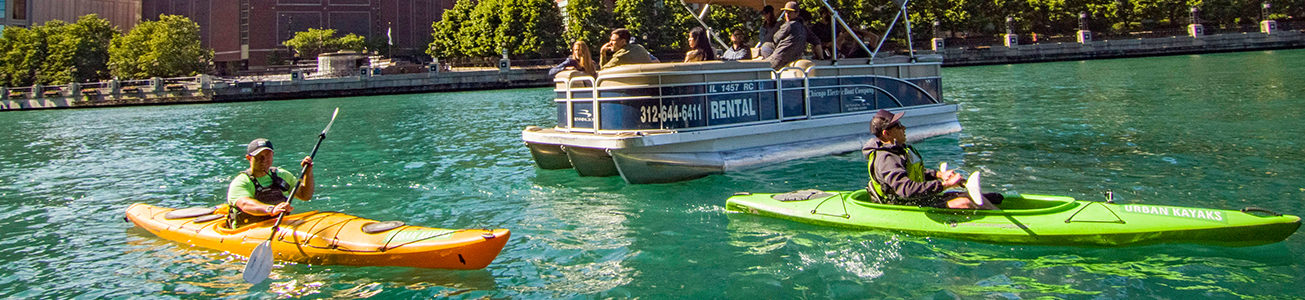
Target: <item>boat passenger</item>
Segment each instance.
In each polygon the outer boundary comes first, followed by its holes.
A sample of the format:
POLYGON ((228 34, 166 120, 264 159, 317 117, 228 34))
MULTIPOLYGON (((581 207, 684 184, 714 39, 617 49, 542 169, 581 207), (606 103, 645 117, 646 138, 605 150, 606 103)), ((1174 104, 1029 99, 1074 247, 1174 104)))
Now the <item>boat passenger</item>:
POLYGON ((282 213, 292 212, 293 208, 287 200, 292 187, 298 183, 299 187, 295 191, 295 198, 306 201, 311 199, 314 191, 313 161, 310 156, 303 159, 300 164, 304 169, 304 180, 299 181, 292 172, 284 169, 272 167, 273 159, 273 146, 269 140, 260 138, 248 143, 245 159, 249 161, 250 167, 234 177, 228 188, 227 203, 229 207, 227 224, 232 228, 272 219, 282 213))
POLYGON ((751 59, 751 49, 746 44, 746 38, 743 30, 736 29, 732 31, 730 37, 732 45, 730 49, 727 49, 721 57, 722 60, 730 61, 747 60, 751 59))
MULTIPOLYGON (((833 31, 831 31, 832 15, 828 9, 822 8, 820 10, 820 19, 810 26, 811 31, 818 39, 822 41, 821 45, 825 51, 832 51, 833 47, 832 43, 833 39, 833 31)), ((832 56, 832 53, 822 52, 817 57, 828 57, 832 56)))
POLYGON ((782 10, 784 11, 784 17, 786 21, 775 34, 776 48, 774 52, 766 58, 770 62, 773 69, 779 70, 802 57, 808 43, 816 44, 816 53, 823 53, 820 41, 803 23, 798 14, 799 7, 797 2, 789 1, 782 10))
POLYGON ((596 77, 597 71, 588 47, 584 41, 576 41, 573 45, 572 53, 567 59, 560 64, 550 69, 549 76, 553 77, 568 67, 584 73, 592 77, 596 77))
POLYGON ((771 55, 775 48, 774 34, 779 30, 781 24, 778 21, 774 11, 774 7, 770 5, 766 5, 762 10, 762 23, 759 31, 757 48, 759 56, 755 59, 763 59, 771 55))
POLYGON ((862 151, 869 161, 868 168, 870 175, 867 190, 871 200, 877 203, 929 207, 961 209, 997 209, 994 203, 999 204, 1002 197, 999 193, 983 194, 986 200, 981 207, 963 193, 943 191, 961 186, 962 176, 950 170, 938 171, 924 168, 922 158, 914 148, 906 144, 905 127, 899 122, 904 113, 894 114, 885 110, 881 110, 871 119, 870 130, 876 135, 864 145, 862 151))
POLYGON ((690 31, 688 39, 688 44, 693 49, 687 52, 684 62, 710 61, 717 60, 715 50, 711 47, 710 40, 704 28, 702 27, 695 27, 690 31))
POLYGON ((600 60, 603 69, 611 68, 622 65, 652 63, 652 57, 644 47, 638 44, 630 43, 630 32, 623 27, 613 30, 608 43, 604 44, 600 49, 600 60))

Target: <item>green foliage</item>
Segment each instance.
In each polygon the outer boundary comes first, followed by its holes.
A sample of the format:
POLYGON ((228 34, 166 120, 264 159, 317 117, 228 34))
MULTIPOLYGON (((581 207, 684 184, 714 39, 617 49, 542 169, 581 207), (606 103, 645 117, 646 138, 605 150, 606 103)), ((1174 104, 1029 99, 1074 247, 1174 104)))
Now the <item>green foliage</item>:
POLYGON ((497 30, 496 43, 507 48, 510 55, 526 58, 556 57, 565 55, 565 49, 569 49, 564 38, 556 33, 557 28, 563 28, 564 23, 555 2, 550 0, 504 0, 500 15, 502 22, 497 30))
POLYGON ((678 1, 668 0, 615 0, 613 28, 626 27, 637 42, 652 52, 677 52, 687 50, 687 32, 694 26, 699 26, 689 13, 678 1))
POLYGON ((294 36, 281 44, 292 48, 302 58, 315 58, 318 54, 345 50, 362 51, 368 47, 366 38, 353 34, 349 34, 342 37, 335 37, 336 29, 315 29, 311 28, 303 32, 296 32, 294 36))
POLYGON ((0 51, 2 55, 0 59, 0 82, 7 86, 29 86, 36 82, 37 71, 44 62, 44 58, 49 54, 45 42, 44 30, 39 30, 44 26, 37 26, 32 29, 10 26, 5 28, 0 36, 0 51))
POLYGON ((432 24, 433 32, 433 40, 426 52, 433 57, 467 57, 468 55, 462 51, 462 44, 459 38, 462 31, 463 24, 468 22, 472 12, 476 6, 476 2, 472 0, 458 0, 452 9, 445 10, 440 21, 432 24))
POLYGON ((482 0, 477 3, 473 0, 461 0, 456 3, 454 9, 446 10, 441 21, 433 24, 433 40, 427 53, 434 57, 500 57, 502 49, 507 49, 511 56, 526 58, 558 57, 568 48, 564 38, 556 31, 564 26, 559 10, 554 2, 549 0, 482 0))
POLYGON ((112 38, 120 34, 107 20, 101 19, 92 14, 81 17, 77 23, 69 24, 56 20, 28 29, 17 27, 7 27, 0 38, 0 74, 0 85, 9 86, 26 86, 35 84, 50 85, 58 85, 73 82, 97 81, 108 78, 108 58, 107 49, 112 38))
POLYGON ((122 79, 141 79, 153 77, 169 77, 192 76, 204 73, 208 70, 213 56, 213 51, 200 45, 199 27, 196 23, 182 16, 170 15, 161 15, 158 21, 143 21, 128 33, 114 38, 109 49, 109 63, 111 74, 122 79))
MULTIPOLYGON (((611 29, 623 27, 629 29, 638 43, 657 53, 685 51, 688 29, 699 25, 678 0, 616 0, 610 14, 601 0, 570 0, 566 9, 566 31, 559 51, 552 52, 554 32, 539 29, 555 30, 564 26, 549 25, 556 10, 531 0, 463 0, 444 13, 443 20, 432 25, 435 32, 428 54, 438 57, 496 57, 500 48, 507 46, 512 54, 533 57, 559 57, 565 55, 570 41, 581 40, 588 42, 594 51, 607 41, 611 29)), ((913 0, 908 3, 914 42, 920 45, 932 37, 932 23, 938 20, 942 31, 957 37, 995 37, 1006 32, 1006 17, 1013 18, 1013 29, 1016 34, 1073 35, 1079 28, 1079 13, 1089 14, 1089 29, 1101 33, 1116 33, 1128 31, 1181 28, 1188 24, 1188 11, 1191 6, 1202 6, 1202 18, 1207 26, 1253 25, 1261 20, 1260 5, 1265 0, 913 0)), ((876 36, 884 32, 900 9, 895 1, 871 0, 828 0, 830 4, 850 26, 876 36)), ((743 29, 754 42, 761 23, 759 11, 748 8, 714 5, 705 21, 726 42, 730 31, 743 29)), ((1305 13, 1305 0, 1273 0, 1273 19, 1285 19, 1305 13)), ((898 44, 906 42, 905 21, 899 19, 889 40, 898 44)), ((825 6, 818 0, 798 0, 816 19, 825 6)), ((784 3, 778 0, 774 5, 778 8, 784 3)))
POLYGON ((608 10, 602 0, 570 0, 566 6, 567 22, 566 41, 584 40, 594 51, 608 40, 613 16, 608 10))

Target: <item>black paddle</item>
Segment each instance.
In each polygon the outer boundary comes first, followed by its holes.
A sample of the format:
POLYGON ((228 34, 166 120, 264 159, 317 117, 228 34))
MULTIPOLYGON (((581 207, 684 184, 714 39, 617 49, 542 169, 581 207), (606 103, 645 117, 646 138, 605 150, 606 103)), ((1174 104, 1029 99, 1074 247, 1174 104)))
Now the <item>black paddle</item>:
MULTIPOLYGON (((253 284, 257 284, 268 278, 273 264, 273 255, 270 245, 278 230, 285 213, 279 214, 273 226, 270 234, 268 240, 258 245, 251 253, 243 272, 243 279, 247 282, 253 284)), ((315 157, 319 147, 333 124, 339 109, 336 108, 328 125, 319 135, 319 139, 310 154, 310 158, 315 157)), ((286 203, 290 203, 293 199, 296 192, 300 184, 296 184, 287 198, 286 203)), ((306 171, 307 165, 301 171, 298 178, 302 181, 306 171)))

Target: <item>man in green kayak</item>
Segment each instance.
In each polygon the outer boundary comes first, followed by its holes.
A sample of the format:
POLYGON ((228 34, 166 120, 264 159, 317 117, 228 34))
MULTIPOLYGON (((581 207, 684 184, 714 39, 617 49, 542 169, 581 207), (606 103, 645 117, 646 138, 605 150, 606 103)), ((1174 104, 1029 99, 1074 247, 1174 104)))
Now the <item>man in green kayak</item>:
POLYGON ((248 144, 245 159, 249 161, 250 167, 235 177, 229 185, 227 203, 229 207, 228 218, 228 226, 234 228, 275 218, 279 214, 292 211, 293 207, 287 202, 289 194, 295 184, 299 184, 294 196, 299 200, 311 200, 314 190, 313 162, 311 157, 306 157, 300 162, 304 169, 304 180, 300 182, 291 171, 273 167, 273 147, 271 142, 266 139, 258 138, 248 144))
POLYGON ((871 120, 870 127, 875 136, 864 145, 862 151, 869 161, 868 168, 870 179, 867 189, 871 199, 877 203, 960 209, 999 209, 994 205, 1000 203, 1002 197, 999 193, 983 194, 983 205, 976 203, 963 193, 943 191, 961 186, 963 179, 961 175, 949 170, 938 171, 924 168, 922 157, 914 148, 906 144, 905 126, 900 124, 900 120, 904 113, 894 114, 886 110, 879 110, 871 120))

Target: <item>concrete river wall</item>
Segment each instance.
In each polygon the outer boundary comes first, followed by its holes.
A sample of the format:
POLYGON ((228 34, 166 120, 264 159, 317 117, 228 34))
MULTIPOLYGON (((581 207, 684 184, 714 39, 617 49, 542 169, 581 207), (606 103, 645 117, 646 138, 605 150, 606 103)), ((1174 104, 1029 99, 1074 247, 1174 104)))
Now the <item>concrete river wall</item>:
POLYGON ((1269 34, 1257 32, 1220 34, 1199 36, 1178 36, 1158 38, 1120 39, 1082 42, 1046 43, 1026 45, 1014 45, 1010 47, 998 45, 982 48, 946 48, 942 51, 944 58, 944 66, 962 66, 1098 59, 1173 55, 1279 49, 1305 48, 1305 35, 1298 31, 1280 31, 1269 34))
MULTIPOLYGON (((323 79, 301 78, 278 81, 235 81, 219 79, 204 75, 194 77, 124 81, 11 88, 0 88, 0 110, 16 110, 172 104, 320 98, 390 94, 545 87, 553 84, 545 69, 509 69, 499 70, 442 72, 384 75, 362 75, 323 79)), ((1111 40, 1005 46, 1001 45, 968 48, 943 48, 944 66, 961 66, 1097 59, 1298 48, 1305 48, 1305 33, 1297 30, 1284 30, 1268 34, 1258 32, 1111 40)))
POLYGON ((503 71, 497 70, 444 72, 382 75, 365 75, 317 79, 296 79, 280 81, 227 81, 204 75, 192 77, 109 82, 13 88, 0 88, 0 110, 17 110, 175 104, 317 98, 472 90, 508 89, 552 86, 552 78, 548 76, 547 69, 511 69, 503 71))

